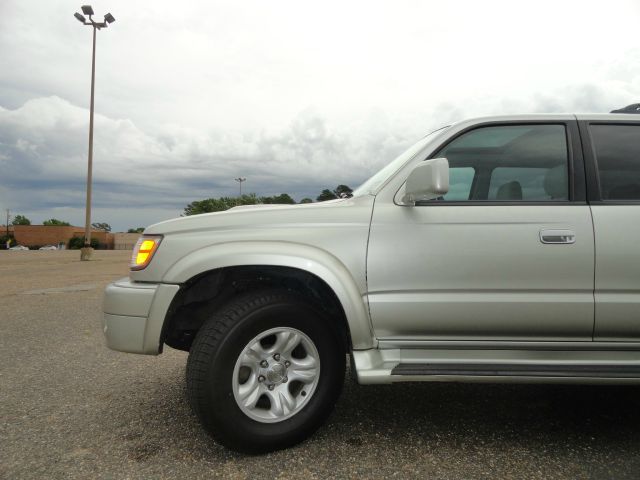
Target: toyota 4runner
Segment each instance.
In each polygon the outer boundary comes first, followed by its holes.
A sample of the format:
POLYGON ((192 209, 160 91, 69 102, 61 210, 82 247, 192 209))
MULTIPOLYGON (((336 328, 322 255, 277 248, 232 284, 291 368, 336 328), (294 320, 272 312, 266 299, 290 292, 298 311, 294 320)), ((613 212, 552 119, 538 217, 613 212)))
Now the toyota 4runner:
POLYGON ((343 386, 347 353, 360 384, 420 381, 640 383, 640 117, 629 114, 598 115, 535 115, 494 117, 464 121, 429 134, 358 188, 350 198, 312 204, 239 207, 227 211, 175 219, 147 227, 133 253, 130 276, 107 286, 104 302, 104 332, 110 349, 153 355, 161 353, 164 345, 189 352, 186 375, 190 404, 206 429, 220 442, 239 451, 262 452, 290 446, 312 434, 330 414, 343 386))

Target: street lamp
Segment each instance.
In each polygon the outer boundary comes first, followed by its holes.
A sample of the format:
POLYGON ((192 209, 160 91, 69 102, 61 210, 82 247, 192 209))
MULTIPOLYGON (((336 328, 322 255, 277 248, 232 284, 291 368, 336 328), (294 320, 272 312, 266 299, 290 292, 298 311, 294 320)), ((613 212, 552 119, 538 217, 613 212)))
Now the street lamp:
POLYGON ((242 197, 242 183, 246 181, 247 180, 246 177, 237 177, 239 178, 235 178, 234 180, 239 183, 239 197, 242 197))
POLYGON ((84 247, 81 251, 81 260, 90 260, 93 250, 91 247, 91 206, 92 172, 93 142, 94 106, 95 66, 96 42, 96 31, 100 29, 105 28, 110 24, 115 22, 115 18, 109 13, 105 15, 103 22, 97 22, 92 19, 94 12, 90 5, 84 5, 81 7, 83 14, 75 12, 74 17, 84 25, 92 26, 93 30, 92 67, 90 110, 89 140, 88 159, 86 208, 85 229, 85 238, 84 247))

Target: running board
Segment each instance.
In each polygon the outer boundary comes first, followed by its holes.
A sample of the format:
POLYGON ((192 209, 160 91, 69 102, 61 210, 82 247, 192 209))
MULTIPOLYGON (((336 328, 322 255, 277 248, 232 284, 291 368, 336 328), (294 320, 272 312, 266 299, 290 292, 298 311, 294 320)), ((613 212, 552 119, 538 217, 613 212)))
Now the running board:
POLYGON ((385 384, 397 382, 486 382, 527 383, 640 384, 640 350, 600 350, 596 351, 574 350, 507 350, 431 349, 375 349, 352 351, 351 355, 359 384, 385 384))
POLYGON ((640 366, 634 365, 586 365, 582 364, 570 365, 552 365, 496 364, 432 363, 428 364, 420 363, 401 363, 392 368, 391 375, 398 376, 426 377, 433 376, 496 377, 544 377, 567 378, 640 378, 640 366))

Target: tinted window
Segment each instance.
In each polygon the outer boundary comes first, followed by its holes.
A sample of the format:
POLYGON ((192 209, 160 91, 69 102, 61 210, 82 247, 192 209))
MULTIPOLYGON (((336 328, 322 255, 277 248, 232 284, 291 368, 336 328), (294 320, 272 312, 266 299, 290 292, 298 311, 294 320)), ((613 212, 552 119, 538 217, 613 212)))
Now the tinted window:
MULTIPOLYGON (((552 197, 545 188, 545 181, 549 175, 554 174, 547 168, 526 168, 504 167, 497 167, 491 172, 488 197, 489 200, 501 200, 500 195, 504 196, 510 187, 504 187, 504 185, 511 185, 513 181, 520 186, 519 194, 522 200, 534 201, 539 200, 551 200, 552 197)), ((566 192, 563 199, 566 199, 566 192)), ((563 177, 562 182, 566 181, 563 177)))
POLYGON ((594 144, 599 175, 602 200, 640 200, 640 126, 622 125, 591 125, 591 134, 594 144))
POLYGON ((437 153, 435 157, 447 157, 450 167, 450 192, 442 199, 450 201, 462 200, 527 201, 568 200, 568 155, 565 126, 561 125, 509 125, 507 126, 484 127, 473 130, 457 138, 437 153))
POLYGON ((449 173, 449 191, 444 198, 446 200, 469 200, 475 171, 472 167, 460 167, 458 168, 450 168, 449 173))

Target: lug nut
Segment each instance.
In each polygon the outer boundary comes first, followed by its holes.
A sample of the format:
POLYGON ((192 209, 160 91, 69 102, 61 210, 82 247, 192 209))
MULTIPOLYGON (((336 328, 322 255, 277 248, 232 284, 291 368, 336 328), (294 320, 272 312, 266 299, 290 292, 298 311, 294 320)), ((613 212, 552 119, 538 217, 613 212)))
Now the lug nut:
POLYGON ((288 381, 288 377, 285 376, 282 380, 283 383, 286 383, 288 381))
POLYGON ((269 386, 268 384, 268 388, 271 392, 274 388, 274 385, 270 384, 269 386))
POLYGON ((279 353, 275 353, 273 356, 274 360, 279 361, 280 359, 280 355, 279 353))
POLYGON ((263 382, 265 381, 265 377, 261 375, 258 378, 258 382, 262 383, 263 382))
POLYGON ((292 364, 291 363, 290 361, 285 361, 285 366, 288 367, 292 364))
POLYGON ((263 368, 267 368, 268 366, 268 362, 265 360, 263 360, 260 362, 260 366, 263 368))

